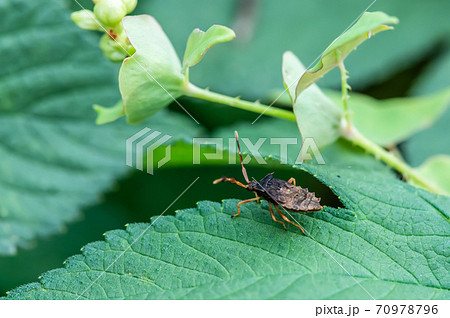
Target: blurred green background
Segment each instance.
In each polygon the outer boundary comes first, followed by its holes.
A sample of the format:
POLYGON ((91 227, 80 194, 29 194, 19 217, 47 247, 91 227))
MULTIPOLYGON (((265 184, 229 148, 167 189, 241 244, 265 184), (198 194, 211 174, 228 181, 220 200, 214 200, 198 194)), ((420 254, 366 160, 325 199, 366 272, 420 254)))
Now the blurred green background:
MULTIPOLYGON (((281 68, 281 56, 284 51, 291 50, 308 66, 372 1, 340 0, 267 1, 141 0, 134 14, 146 13, 155 16, 171 39, 181 57, 187 37, 194 28, 199 27, 204 30, 213 24, 222 24, 233 28, 237 34, 236 40, 216 47, 208 53, 203 61, 191 70, 191 82, 230 95, 239 95, 247 99, 265 99, 271 91, 282 87, 281 68)), ((235 186, 211 186, 212 179, 225 175, 241 177, 240 167, 169 167, 156 171, 154 176, 130 169, 129 175, 113 186, 113 190, 101 196, 97 203, 83 209, 81 218, 68 226, 65 232, 40 240, 28 250, 20 249, 16 256, 0 257, 0 295, 19 285, 36 280, 40 273, 61 266, 65 258, 79 252, 80 247, 89 242, 101 239, 105 231, 124 227, 126 223, 147 222, 152 215, 159 215, 199 175, 199 181, 166 212, 192 207, 200 200, 221 200, 227 198, 245 198, 249 195, 235 186)), ((363 45, 345 61, 350 73, 350 83, 353 89, 380 99, 432 93, 450 85, 450 24, 448 20, 450 2, 446 0, 400 0, 394 1, 378 0, 369 11, 381 10, 400 19, 400 24, 392 31, 377 36, 363 45)), ((436 124, 400 145, 401 152, 412 165, 419 165, 430 155, 450 152, 449 128, 450 114, 449 109, 436 124)), ((257 116, 253 114, 218 105, 212 105, 184 98, 181 103, 210 131, 239 121, 252 122, 257 116)), ((322 193, 330 205, 338 205, 335 197, 310 177, 303 175, 302 184, 322 193)), ((58 17, 48 14, 47 19, 68 19, 71 11, 81 9, 74 0, 65 0, 64 8, 55 12, 66 17, 58 17)), ((335 69, 331 74, 319 82, 320 87, 338 88, 340 82, 335 69)), ((259 168, 251 167, 248 171, 257 178, 273 171, 274 167, 259 168)), ((289 179, 290 175, 288 171, 276 166, 278 177, 289 179)), ((101 35, 77 29, 80 36, 95 38, 101 35)), ((79 4, 92 9, 92 0, 81 0, 79 4)), ((30 26, 40 23, 29 16, 30 26)), ((117 88, 111 87, 111 96, 117 96, 117 88)), ((117 72, 117 65, 110 64, 111 71, 117 72)), ((47 10, 44 3, 35 10, 47 10)), ((6 12, 0 10, 0 18, 5 18, 6 12)), ((175 104, 170 109, 180 111, 175 104)), ((98 102, 92 98, 89 105, 98 102)), ((83 47, 72 48, 82 51, 83 47)), ((0 9, 4 0, 0 0, 0 9)))

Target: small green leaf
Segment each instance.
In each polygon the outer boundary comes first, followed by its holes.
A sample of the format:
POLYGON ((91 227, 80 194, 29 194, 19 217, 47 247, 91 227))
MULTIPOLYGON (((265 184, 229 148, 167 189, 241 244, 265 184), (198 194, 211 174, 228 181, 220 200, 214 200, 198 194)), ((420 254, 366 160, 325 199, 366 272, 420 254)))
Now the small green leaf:
POLYGON ((182 73, 185 73, 188 68, 198 63, 203 57, 206 52, 213 46, 219 43, 230 41, 236 37, 234 31, 224 26, 218 25, 213 25, 205 32, 199 29, 195 29, 191 34, 188 39, 184 56, 183 63, 182 73))
POLYGON ((450 196, 450 155, 437 155, 428 159, 420 166, 416 169, 419 173, 425 177, 437 188, 442 190, 442 194, 450 196))
POLYGON ((93 107, 95 111, 96 111, 98 115, 95 123, 99 125, 115 121, 119 118, 124 115, 124 108, 123 101, 121 100, 115 104, 113 107, 103 107, 99 105, 95 104, 93 107))
POLYGON ((293 53, 288 51, 283 54, 283 73, 284 85, 287 89, 293 103, 293 107, 299 129, 303 140, 306 138, 312 138, 318 147, 321 148, 335 141, 339 136, 339 125, 342 117, 342 113, 338 107, 321 91, 317 85, 313 85, 302 92, 300 97, 294 102, 295 98, 295 84, 299 75, 303 73, 305 69, 303 65, 293 53))
POLYGON ((182 95, 183 76, 181 73, 181 66, 177 55, 170 41, 158 23, 153 17, 146 15, 139 16, 130 16, 123 19, 123 24, 126 32, 136 52, 133 56, 124 60, 119 75, 119 85, 125 107, 125 112, 128 123, 137 123, 152 115, 166 106, 182 95))
POLYGON ((318 80, 344 60, 352 50, 356 49, 357 46, 377 33, 382 31, 392 29, 389 25, 398 23, 398 18, 389 16, 382 12, 365 12, 355 24, 341 36, 336 39, 324 52, 321 56, 319 62, 313 67, 303 74, 296 86, 296 97, 297 99, 301 92, 318 80))
MULTIPOLYGON (((362 94, 355 93, 351 93, 348 102, 349 107, 352 112, 352 121, 358 130, 367 137, 378 144, 384 146, 391 146, 404 141, 417 132, 430 126, 438 119, 450 104, 450 89, 446 89, 437 93, 426 96, 378 100, 362 94)), ((340 102, 341 96, 339 92, 328 90, 324 93, 339 105, 343 104, 340 102)))

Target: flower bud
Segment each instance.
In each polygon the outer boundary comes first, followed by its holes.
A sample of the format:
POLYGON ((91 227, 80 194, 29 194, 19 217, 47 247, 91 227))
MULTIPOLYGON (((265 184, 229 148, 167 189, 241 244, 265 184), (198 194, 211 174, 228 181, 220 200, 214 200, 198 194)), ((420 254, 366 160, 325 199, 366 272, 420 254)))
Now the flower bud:
POLYGON ((100 22, 97 20, 93 12, 89 10, 81 10, 79 11, 73 12, 71 15, 71 19, 74 21, 77 26, 83 29, 90 30, 94 30, 101 31, 102 29, 100 22))
POLYGON ((136 0, 122 0, 122 1, 126 7, 127 8, 127 12, 128 14, 130 13, 136 8, 137 4, 138 1, 136 0))
POLYGON ((113 28, 118 25, 121 21, 127 14, 127 8, 122 0, 99 0, 94 8, 94 12, 97 19, 105 25, 111 28, 113 28))
POLYGON ((118 63, 122 62, 127 56, 126 52, 124 50, 117 42, 113 40, 106 34, 104 34, 101 39, 100 42, 100 48, 102 49, 103 53, 107 58, 113 62, 118 63))

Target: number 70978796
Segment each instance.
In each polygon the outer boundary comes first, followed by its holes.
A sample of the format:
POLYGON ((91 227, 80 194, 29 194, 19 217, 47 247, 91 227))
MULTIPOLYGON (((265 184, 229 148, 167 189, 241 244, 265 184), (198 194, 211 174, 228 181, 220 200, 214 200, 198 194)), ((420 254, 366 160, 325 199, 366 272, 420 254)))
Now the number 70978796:
POLYGON ((376 314, 437 314, 438 312, 438 306, 436 305, 411 305, 389 305, 385 304, 387 305, 375 305, 377 306, 377 310, 376 314))

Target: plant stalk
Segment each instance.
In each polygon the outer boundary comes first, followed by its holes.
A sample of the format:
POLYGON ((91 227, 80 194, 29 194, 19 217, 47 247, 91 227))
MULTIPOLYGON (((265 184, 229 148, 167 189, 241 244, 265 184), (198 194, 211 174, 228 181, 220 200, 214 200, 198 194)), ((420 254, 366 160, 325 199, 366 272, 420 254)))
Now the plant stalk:
MULTIPOLYGON (((363 135, 359 133, 349 120, 350 115, 347 102, 348 98, 348 90, 346 70, 342 67, 341 71, 343 88, 342 90, 345 113, 343 121, 342 137, 363 149, 396 170, 409 180, 422 187, 430 191, 437 193, 441 193, 441 191, 432 185, 416 171, 401 159, 397 157, 380 146, 368 139, 363 135)), ((285 119, 296 122, 295 116, 293 112, 262 104, 258 102, 251 102, 209 91, 209 90, 200 88, 190 83, 186 83, 184 95, 200 99, 222 104, 273 117, 285 119)))
POLYGON ((439 189, 430 184, 429 182, 416 171, 401 159, 372 141, 368 139, 363 135, 354 127, 349 124, 345 124, 347 133, 343 133, 342 137, 348 140, 357 146, 363 149, 396 170, 404 176, 407 180, 411 181, 415 184, 428 190, 437 193, 443 193, 439 189), (350 130, 347 128, 350 127, 350 130))
POLYGON ((348 77, 347 72, 344 65, 342 59, 341 61, 338 65, 341 75, 341 91, 342 97, 341 97, 343 105, 345 122, 347 123, 347 130, 348 132, 351 128, 350 111, 348 106, 348 102, 349 96, 348 91, 350 87, 347 82, 348 77))
POLYGON ((185 87, 184 95, 191 97, 227 105, 233 107, 238 108, 257 113, 279 118, 287 119, 292 121, 296 121, 295 116, 293 112, 281 109, 276 107, 272 107, 268 105, 263 105, 257 101, 253 102, 242 100, 238 97, 232 97, 213 92, 206 89, 200 88, 190 83, 188 83, 185 87))
POLYGON ((350 116, 351 114, 348 105, 349 96, 348 91, 350 87, 347 82, 348 76, 343 61, 341 60, 338 65, 341 75, 341 89, 344 114, 341 126, 341 136, 371 154, 375 156, 375 158, 382 161, 402 174, 404 178, 410 181, 417 185, 436 193, 440 193, 441 191, 432 185, 416 171, 400 158, 396 156, 370 140, 363 135, 352 125, 350 116))

